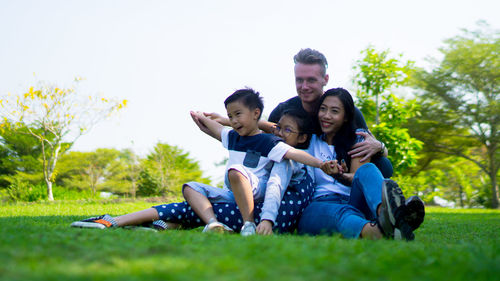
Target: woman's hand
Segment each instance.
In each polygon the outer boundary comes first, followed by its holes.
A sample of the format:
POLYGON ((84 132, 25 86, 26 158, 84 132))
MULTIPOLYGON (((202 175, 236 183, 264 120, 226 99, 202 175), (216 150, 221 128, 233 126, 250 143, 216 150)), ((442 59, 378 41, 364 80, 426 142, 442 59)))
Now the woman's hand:
POLYGON ((341 174, 342 178, 346 180, 352 184, 353 179, 354 175, 354 173, 343 173, 341 174))
POLYGON ((272 226, 272 222, 267 220, 262 220, 258 225, 256 229, 256 233, 260 235, 269 235, 273 234, 272 226))

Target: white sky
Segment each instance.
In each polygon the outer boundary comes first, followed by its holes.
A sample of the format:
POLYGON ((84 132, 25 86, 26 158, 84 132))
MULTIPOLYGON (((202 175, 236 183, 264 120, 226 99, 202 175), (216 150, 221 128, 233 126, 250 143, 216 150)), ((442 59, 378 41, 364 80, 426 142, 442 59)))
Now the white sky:
POLYGON ((437 50, 445 39, 459 34, 461 28, 474 29, 477 20, 484 19, 494 28, 500 28, 500 1, 487 0, 465 1, 460 0, 432 1, 335 1, 279 1, 265 0, 243 1, 158 1, 82 1, 0 0, 0 95, 23 92, 31 85, 44 81, 68 87, 76 76, 86 78, 80 88, 82 94, 89 95, 101 94, 107 97, 129 100, 128 107, 115 118, 101 123, 77 141, 73 150, 90 151, 99 147, 118 148, 130 148, 144 156, 159 141, 179 146, 200 162, 207 175, 218 181, 223 170, 213 166, 227 155, 221 145, 198 130, 189 116, 190 109, 225 113, 223 100, 236 89, 250 85, 264 96, 266 116, 280 102, 295 95, 292 57, 302 48, 314 48, 324 53, 329 61, 330 87, 350 87, 354 61, 360 58, 359 52, 372 43, 378 50, 390 48, 393 54, 400 53, 424 67, 426 57, 439 55, 437 50))

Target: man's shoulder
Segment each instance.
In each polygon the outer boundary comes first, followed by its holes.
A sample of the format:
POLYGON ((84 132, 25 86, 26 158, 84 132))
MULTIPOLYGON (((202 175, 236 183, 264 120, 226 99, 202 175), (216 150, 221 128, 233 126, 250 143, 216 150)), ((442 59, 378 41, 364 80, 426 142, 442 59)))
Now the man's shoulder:
POLYGON ((295 96, 279 104, 290 105, 296 105, 294 106, 298 105, 302 106, 302 104, 301 100, 299 96, 295 96))
POLYGON ((302 103, 298 95, 283 102, 279 103, 277 107, 273 109, 273 110, 270 115, 268 120, 271 122, 277 123, 285 111, 293 109, 294 110, 298 110, 303 109, 302 103))

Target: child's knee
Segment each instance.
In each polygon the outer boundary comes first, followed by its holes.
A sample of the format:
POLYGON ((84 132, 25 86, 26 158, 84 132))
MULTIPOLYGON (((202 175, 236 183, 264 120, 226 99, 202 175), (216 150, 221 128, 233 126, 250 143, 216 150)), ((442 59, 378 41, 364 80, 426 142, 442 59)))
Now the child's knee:
POLYGON ((229 169, 228 174, 228 178, 231 183, 239 181, 240 182, 248 179, 239 171, 235 169, 229 169))
POLYGON ((192 192, 198 192, 195 189, 190 186, 188 185, 190 184, 184 184, 182 187, 182 193, 185 198, 186 198, 186 195, 188 198, 191 193, 192 195, 192 192))

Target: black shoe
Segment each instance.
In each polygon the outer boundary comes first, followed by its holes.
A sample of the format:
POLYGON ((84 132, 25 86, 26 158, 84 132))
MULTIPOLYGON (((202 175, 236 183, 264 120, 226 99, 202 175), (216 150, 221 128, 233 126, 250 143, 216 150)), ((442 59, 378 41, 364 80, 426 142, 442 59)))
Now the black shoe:
POLYGON ((382 200, 380 212, 380 216, 378 218, 378 224, 385 237, 398 240, 404 239, 408 241, 414 240, 414 235, 411 227, 405 219, 407 215, 407 209, 405 203, 405 199, 403 194, 397 183, 391 180, 384 180, 382 187, 382 200))
POLYGON ((414 231, 423 223, 425 215, 425 209, 424 202, 417 196, 412 196, 407 199, 405 203, 407 211, 407 215, 406 215, 405 219, 410 227, 414 231))

